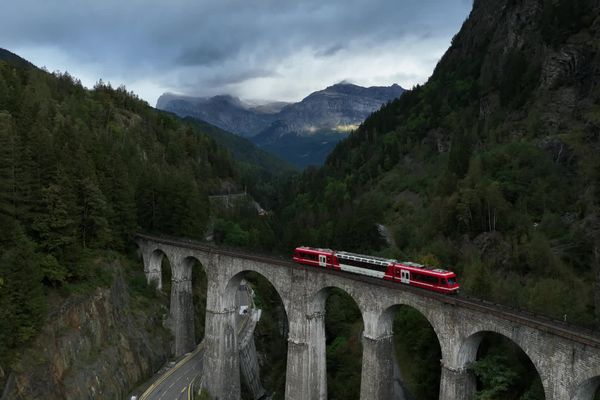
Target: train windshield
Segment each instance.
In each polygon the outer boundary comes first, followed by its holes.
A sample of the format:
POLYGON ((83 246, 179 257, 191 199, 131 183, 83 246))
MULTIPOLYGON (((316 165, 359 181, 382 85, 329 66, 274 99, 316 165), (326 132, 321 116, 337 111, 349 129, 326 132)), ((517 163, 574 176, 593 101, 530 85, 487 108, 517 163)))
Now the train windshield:
POLYGON ((448 285, 450 286, 454 286, 456 283, 456 279, 454 278, 449 278, 448 281, 448 285))

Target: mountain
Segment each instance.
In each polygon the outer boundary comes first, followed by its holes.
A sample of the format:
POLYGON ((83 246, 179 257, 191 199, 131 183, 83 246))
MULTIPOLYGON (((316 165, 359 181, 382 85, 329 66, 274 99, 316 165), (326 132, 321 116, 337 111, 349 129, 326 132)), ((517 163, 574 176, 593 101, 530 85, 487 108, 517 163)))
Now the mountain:
POLYGON ((277 102, 257 106, 243 102, 239 99, 231 96, 218 96, 207 98, 198 98, 164 94, 158 99, 157 108, 173 112, 180 116, 187 116, 203 120, 220 128, 251 139, 257 145, 302 168, 312 164, 320 165, 336 143, 346 137, 348 132, 357 127, 367 116, 387 102, 399 97, 405 90, 395 84, 389 87, 372 87, 366 88, 347 83, 340 83, 311 94, 298 103, 289 104, 277 102))
POLYGON ((279 215, 293 216, 278 223, 289 230, 280 234, 289 246, 298 243, 357 251, 380 252, 392 257, 411 257, 456 270, 466 293, 561 318, 567 314, 569 321, 589 325, 600 318, 600 131, 600 6, 597 1, 476 0, 469 16, 427 83, 414 89, 370 115, 360 127, 333 150, 322 169, 305 174, 295 191, 288 191, 290 206, 280 210, 279 215), (385 223, 396 244, 386 248, 374 224, 385 223), (311 225, 309 230, 291 229, 311 225), (329 221, 321 225, 311 221, 329 221))
MULTIPOLYGON (((305 171, 301 179, 288 187, 281 208, 274 211, 283 249, 301 245, 339 249, 415 261, 456 271, 462 293, 597 329, 600 324, 600 134, 600 3, 595 0, 474 0, 471 13, 427 83, 414 89, 371 115, 349 138, 336 146, 322 169, 305 171), (382 238, 376 224, 383 224, 391 234, 391 246, 382 238)), ((472 368, 477 376, 477 398, 545 399, 540 377, 527 355, 498 336, 485 335, 472 368)), ((420 398, 438 398, 440 352, 431 351, 436 345, 435 333, 427 341, 397 315, 393 327, 420 339, 417 345, 395 341, 399 361, 414 353, 413 361, 404 364, 417 377, 414 385, 407 385, 413 394, 424 388, 430 392, 420 398)))
POLYGON ((269 114, 255 110, 251 106, 244 103, 239 99, 228 95, 223 95, 206 98, 184 97, 171 94, 164 94, 157 100, 157 108, 166 111, 172 112, 182 117, 192 117, 207 122, 224 130, 235 133, 243 137, 250 137, 268 126, 272 120, 269 114))
MULTIPOLYGON (((100 83, 89 91, 67 73, 49 73, 32 66, 10 52, 3 51, 0 63, 0 233, 0 339, 0 387, 2 387, 27 346, 32 346, 47 317, 47 306, 68 297, 71 305, 80 303, 68 295, 88 294, 98 306, 96 287, 109 287, 113 277, 105 266, 120 265, 132 248, 132 235, 141 230, 203 238, 209 215, 209 194, 227 189, 243 190, 238 170, 228 151, 218 145, 197 126, 155 109, 123 88, 116 89, 100 83)), ((59 330, 70 338, 61 345, 73 343, 73 353, 87 360, 77 365, 77 376, 85 380, 81 372, 101 358, 104 369, 122 371, 121 364, 107 365, 102 346, 91 352, 86 333, 63 325, 59 330)), ((140 373, 120 381, 118 390, 113 381, 98 381, 97 393, 127 393, 135 383, 155 370, 141 358, 129 365, 130 372, 138 364, 140 373), (111 391, 100 390, 107 385, 111 386, 111 391)), ((39 391, 21 398, 61 398, 39 391)), ((118 267, 120 276, 133 272, 128 261, 123 268, 118 267)), ((42 383, 32 380, 34 389, 48 388, 47 379, 42 383)), ((37 366, 51 366, 44 353, 37 366)), ((139 274, 141 285, 135 285, 139 290, 146 287, 143 275, 139 274)), ((18 376, 19 388, 30 384, 18 376)), ((67 380, 58 383, 61 389, 70 387, 67 380)), ((50 379, 67 379, 69 375, 59 374, 50 379)), ((147 353, 146 344, 133 352, 147 353)), ((71 365, 72 359, 63 359, 61 365, 71 365)), ((143 318, 144 305, 135 318, 143 318)), ((129 296, 118 295, 120 301, 129 296)), ((58 359, 55 352, 49 359, 58 359)), ((123 354, 124 349, 113 354, 123 354)))
POLYGON ((244 164, 247 168, 258 169, 257 173, 277 176, 291 173, 296 170, 293 165, 259 148, 248 139, 239 136, 216 127, 200 120, 189 117, 185 117, 185 121, 199 128, 201 132, 209 136, 219 145, 228 149, 236 162, 240 164, 244 164))

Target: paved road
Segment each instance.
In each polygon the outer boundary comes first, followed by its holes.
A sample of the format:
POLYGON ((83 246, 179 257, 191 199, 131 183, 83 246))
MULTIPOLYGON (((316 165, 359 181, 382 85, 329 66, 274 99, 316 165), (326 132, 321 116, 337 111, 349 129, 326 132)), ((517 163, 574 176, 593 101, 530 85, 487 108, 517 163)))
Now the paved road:
MULTIPOLYGON (((191 384, 195 377, 202 373, 204 353, 204 345, 200 344, 197 349, 163 374, 140 398, 140 400, 186 400, 194 398, 191 392, 191 384)), ((236 294, 236 299, 239 311, 242 306, 250 306, 250 298, 249 293, 244 284, 242 284, 236 294)), ((243 329, 246 325, 245 323, 251 314, 250 312, 242 314, 238 312, 237 317, 237 322, 238 330, 243 329)))

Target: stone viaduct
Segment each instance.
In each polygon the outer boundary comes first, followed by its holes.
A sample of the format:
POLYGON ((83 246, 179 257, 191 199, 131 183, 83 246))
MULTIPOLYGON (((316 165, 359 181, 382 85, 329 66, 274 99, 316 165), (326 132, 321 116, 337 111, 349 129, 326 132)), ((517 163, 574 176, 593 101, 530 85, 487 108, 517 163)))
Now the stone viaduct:
POLYGON ((369 278, 298 265, 287 261, 230 252, 179 239, 167 239, 138 235, 136 239, 142 257, 147 278, 161 287, 161 260, 167 256, 172 269, 171 302, 171 321, 174 338, 174 354, 179 355, 195 348, 191 283, 192 267, 197 260, 207 273, 206 350, 203 384, 216 400, 236 400, 240 398, 238 339, 235 333, 235 293, 246 271, 253 271, 260 274, 272 284, 283 302, 289 326, 285 398, 289 400, 327 399, 325 344, 325 302, 332 287, 342 289, 353 298, 361 311, 364 324, 361 387, 360 400, 385 400, 391 398, 393 369, 392 348, 392 322, 395 308, 401 305, 409 306, 419 311, 430 323, 438 338, 442 353, 440 400, 471 400, 475 390, 475 380, 468 367, 476 358, 478 347, 484 334, 491 332, 502 335, 516 343, 528 356, 540 375, 547 400, 592 400, 600 384, 600 338, 565 326, 490 305, 453 296, 444 296, 369 278))

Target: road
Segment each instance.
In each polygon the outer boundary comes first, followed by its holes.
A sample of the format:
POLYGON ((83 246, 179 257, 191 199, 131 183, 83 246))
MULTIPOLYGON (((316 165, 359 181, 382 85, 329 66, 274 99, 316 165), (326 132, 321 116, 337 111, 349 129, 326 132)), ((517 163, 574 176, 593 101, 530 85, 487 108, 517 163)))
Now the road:
MULTIPOLYGON (((191 391, 191 385, 196 376, 202 374, 204 354, 204 346, 203 343, 198 346, 196 350, 171 367, 146 390, 139 398, 141 400, 188 400, 193 398, 191 391)), ((238 306, 238 310, 251 306, 251 299, 243 281, 236 295, 236 299, 238 306)), ((246 325, 245 323, 252 313, 243 313, 237 312, 237 322, 238 334, 246 325)))

